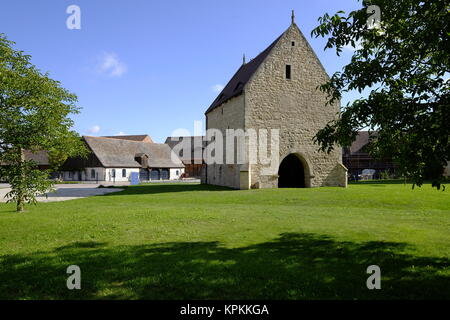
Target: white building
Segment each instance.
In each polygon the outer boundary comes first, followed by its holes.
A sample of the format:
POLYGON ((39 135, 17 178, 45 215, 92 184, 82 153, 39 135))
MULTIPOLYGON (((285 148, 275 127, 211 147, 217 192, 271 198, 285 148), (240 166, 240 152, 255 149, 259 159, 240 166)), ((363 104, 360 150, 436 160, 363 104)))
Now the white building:
POLYGON ((175 180, 180 179, 185 170, 182 162, 172 151, 168 145, 150 142, 147 138, 136 141, 136 137, 149 137, 147 136, 92 137, 90 136, 84 136, 83 138, 90 152, 87 158, 69 158, 62 167, 61 178, 66 181, 89 181, 124 182, 131 181, 131 177, 133 173, 139 174, 139 181, 162 180, 175 180))

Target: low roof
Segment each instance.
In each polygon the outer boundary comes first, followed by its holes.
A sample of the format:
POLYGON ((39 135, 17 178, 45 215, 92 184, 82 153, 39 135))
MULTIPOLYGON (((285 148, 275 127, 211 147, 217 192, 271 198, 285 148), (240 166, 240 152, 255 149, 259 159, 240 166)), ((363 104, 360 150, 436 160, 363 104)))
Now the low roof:
POLYGON ((370 143, 370 139, 375 137, 377 133, 375 132, 363 131, 359 131, 354 142, 351 144, 350 149, 350 153, 353 154, 367 154, 367 151, 363 148, 370 143))
MULTIPOLYGON (((172 149, 178 144, 182 141, 190 139, 190 153, 184 153, 181 155, 178 154, 179 158, 185 163, 189 163, 193 160, 199 160, 203 159, 203 150, 206 146, 206 141, 204 140, 204 136, 184 136, 180 137, 167 137, 165 143, 172 149)), ((182 146, 186 148, 189 146, 182 146)))
POLYGON ((219 106, 230 99, 239 95, 243 92, 244 87, 258 68, 264 61, 281 38, 284 33, 283 33, 268 47, 256 57, 247 63, 242 65, 217 97, 210 106, 205 113, 206 114, 219 106))
POLYGON ((26 160, 31 160, 37 163, 37 165, 47 165, 51 164, 49 162, 48 152, 46 151, 39 151, 33 152, 28 150, 24 150, 24 156, 26 160))
POLYGON ((135 141, 146 142, 153 143, 153 141, 149 135, 119 135, 115 136, 103 136, 106 138, 110 138, 126 140, 135 141))
MULTIPOLYGON (((44 166, 48 166, 51 164, 50 163, 47 151, 37 151, 33 152, 29 150, 24 150, 24 157, 26 161, 34 161, 37 165, 44 166)), ((0 165, 5 165, 8 163, 4 162, 0 162, 0 165)))
POLYGON ((142 142, 113 138, 83 136, 84 139, 89 147, 104 167, 129 168, 137 168, 142 166, 135 159, 136 156, 140 154, 144 154, 148 156, 148 166, 152 168, 180 168, 184 167, 182 162, 172 151, 168 145, 154 143, 142 142))

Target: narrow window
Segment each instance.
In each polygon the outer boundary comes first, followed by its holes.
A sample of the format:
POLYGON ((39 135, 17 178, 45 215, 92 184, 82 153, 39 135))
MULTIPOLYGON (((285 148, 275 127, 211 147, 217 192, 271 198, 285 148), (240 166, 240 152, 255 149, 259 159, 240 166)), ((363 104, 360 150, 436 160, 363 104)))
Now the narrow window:
POLYGON ((293 46, 295 46, 295 41, 292 41, 291 44, 293 46))
POLYGON ((291 65, 286 65, 286 79, 291 79, 291 65))
POLYGON ((93 169, 91 169, 91 179, 95 179, 96 175, 95 174, 95 170, 93 169))
POLYGON ((114 169, 112 169, 111 172, 112 177, 115 178, 116 176, 116 170, 114 169))
POLYGON ((127 175, 126 170, 127 169, 122 169, 122 177, 125 178, 126 178, 127 175))

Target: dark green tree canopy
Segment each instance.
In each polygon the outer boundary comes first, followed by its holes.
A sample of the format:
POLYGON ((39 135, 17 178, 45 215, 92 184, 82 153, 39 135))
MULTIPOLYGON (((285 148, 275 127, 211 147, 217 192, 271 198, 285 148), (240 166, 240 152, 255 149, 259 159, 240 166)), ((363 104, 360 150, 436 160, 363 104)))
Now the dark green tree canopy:
POLYGON ((48 173, 37 170, 35 162, 24 160, 24 150, 36 151, 43 150, 48 151, 52 160, 57 164, 63 161, 66 157, 80 154, 84 154, 85 149, 78 134, 72 130, 73 122, 69 115, 79 113, 79 108, 75 105, 78 97, 61 87, 60 83, 49 78, 48 74, 41 73, 30 61, 31 57, 13 48, 14 43, 6 39, 4 35, 0 33, 0 150, 1 176, 11 184, 12 190, 8 195, 12 200, 17 202, 19 211, 23 210, 23 202, 35 202, 35 195, 44 192, 50 188, 52 183, 48 179, 48 173))
POLYGON ((419 186, 427 179, 431 179, 434 186, 440 187, 443 180, 443 170, 450 158, 449 138, 450 132, 450 84, 448 80, 450 69, 450 6, 448 0, 388 0, 362 1, 362 9, 347 13, 340 11, 331 16, 326 14, 318 20, 320 25, 312 31, 312 35, 328 38, 325 49, 335 48, 338 55, 342 52, 343 47, 351 45, 355 48, 351 61, 342 71, 334 73, 329 82, 322 85, 320 89, 329 95, 330 102, 340 99, 343 93, 354 90, 361 92, 368 88, 372 90, 367 98, 361 98, 348 104, 342 109, 340 119, 329 123, 325 128, 318 132, 315 138, 323 151, 331 151, 335 145, 349 146, 355 138, 359 130, 366 128, 377 132, 371 145, 371 153, 377 157, 392 157, 398 164, 402 174, 411 179, 419 186), (375 27, 371 27, 366 23, 371 14, 367 9, 371 5, 379 6, 381 13, 380 23, 375 27))

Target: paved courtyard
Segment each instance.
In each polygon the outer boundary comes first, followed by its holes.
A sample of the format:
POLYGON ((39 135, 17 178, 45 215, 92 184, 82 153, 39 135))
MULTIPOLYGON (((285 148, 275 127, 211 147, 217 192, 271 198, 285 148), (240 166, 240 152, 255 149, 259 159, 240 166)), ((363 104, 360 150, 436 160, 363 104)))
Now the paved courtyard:
MULTIPOLYGON (((39 196, 37 199, 41 202, 47 202, 62 201, 78 199, 89 197, 91 196, 102 195, 114 192, 122 191, 124 189, 116 188, 98 188, 99 184, 55 184, 56 192, 51 193, 47 194, 47 197, 43 196, 39 196)), ((0 202, 6 202, 5 196, 10 190, 9 186, 6 184, 0 184, 0 202)))

